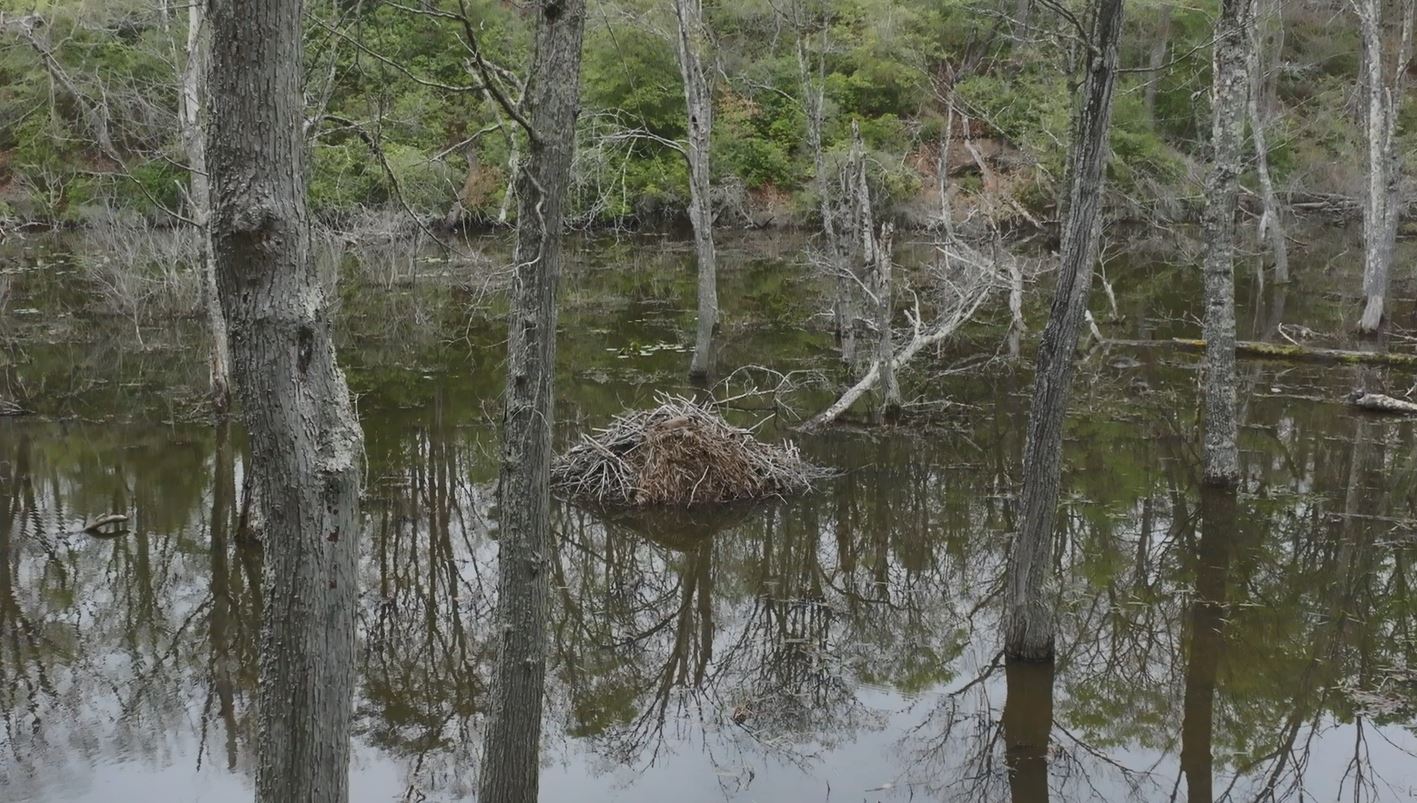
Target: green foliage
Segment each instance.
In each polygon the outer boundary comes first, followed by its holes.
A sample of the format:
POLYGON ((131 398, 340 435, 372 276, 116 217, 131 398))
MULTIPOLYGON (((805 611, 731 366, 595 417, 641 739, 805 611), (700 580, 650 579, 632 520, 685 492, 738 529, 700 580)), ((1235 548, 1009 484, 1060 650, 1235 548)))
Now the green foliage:
MULTIPOLYGON (((975 0, 804 0, 775 6, 741 0, 712 0, 704 7, 713 35, 705 38, 716 104, 712 159, 715 182, 747 188, 749 202, 765 197, 811 216, 816 205, 802 69, 824 85, 823 146, 831 171, 841 162, 855 121, 872 153, 873 177, 884 210, 920 206, 933 179, 948 82, 976 137, 1001 139, 1009 156, 1000 165, 1007 191, 1024 206, 1050 207, 1064 175, 1075 75, 1067 38, 1045 35, 1062 23, 1040 10, 1033 20, 1041 36, 1022 44, 975 0)), ((487 130, 506 120, 471 62, 457 0, 396 4, 311 0, 307 3, 306 96, 324 114, 312 134, 309 187, 316 214, 344 215, 363 205, 394 206, 393 183, 364 138, 377 139, 408 203, 421 213, 442 213, 468 184, 467 205, 490 217, 503 200, 509 174, 507 132, 487 130), (472 149, 472 177, 463 157, 472 149)), ((157 218, 183 203, 182 150, 176 104, 186 35, 181 13, 163 20, 156 3, 55 0, 21 6, 0 0, 6 10, 40 14, 57 62, 78 90, 69 92, 27 43, 14 34, 0 34, 0 201, 21 217, 58 222, 81 220, 86 209, 111 205, 157 218), (97 147, 86 107, 98 98, 105 102, 121 167, 97 147)), ((570 213, 583 223, 657 222, 682 216, 687 200, 687 169, 672 144, 685 136, 686 123, 672 12, 653 0, 608 0, 593 12, 585 37, 576 185, 570 213)), ((1182 7, 1159 0, 1138 0, 1128 14, 1113 124, 1110 180, 1142 202, 1151 194, 1181 195, 1208 138, 1209 47, 1217 0, 1182 7), (1144 68, 1158 58, 1163 66, 1155 75, 1144 68)), ((1358 74, 1357 30, 1309 10, 1286 7, 1284 53, 1267 56, 1267 70, 1282 64, 1270 117, 1271 162, 1277 178, 1293 186, 1346 193, 1361 170, 1357 121, 1348 109, 1358 74)), ((479 49, 488 60, 524 77, 532 50, 529 19, 513 6, 494 0, 471 0, 466 5, 479 49)), ((1399 128, 1406 147, 1417 147, 1417 109, 1408 103, 1399 128)), ((955 184, 965 202, 982 187, 966 169, 955 184)), ((506 94, 516 97, 519 80, 496 79, 506 94)))

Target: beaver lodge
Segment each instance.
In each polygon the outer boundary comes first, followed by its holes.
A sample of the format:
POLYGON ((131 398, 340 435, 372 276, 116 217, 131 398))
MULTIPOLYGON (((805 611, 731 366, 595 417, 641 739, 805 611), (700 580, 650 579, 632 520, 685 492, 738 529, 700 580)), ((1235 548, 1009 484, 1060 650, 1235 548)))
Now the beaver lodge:
POLYGON ((810 490, 812 483, 829 472, 804 461, 794 445, 763 443, 751 431, 730 425, 713 409, 685 398, 662 395, 653 409, 626 412, 616 417, 608 426, 584 437, 553 466, 552 483, 558 494, 574 502, 606 507, 691 506, 792 495, 810 490))

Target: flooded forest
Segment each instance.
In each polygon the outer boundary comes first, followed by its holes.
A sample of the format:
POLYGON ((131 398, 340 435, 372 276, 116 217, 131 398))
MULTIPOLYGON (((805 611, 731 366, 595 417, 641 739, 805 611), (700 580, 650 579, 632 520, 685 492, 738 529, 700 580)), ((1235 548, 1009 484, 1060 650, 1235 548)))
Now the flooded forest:
POLYGON ((201 0, 0 0, 0 801, 270 803, 913 801, 1411 801, 1417 796, 1417 297, 1412 66, 1417 0, 201 0))

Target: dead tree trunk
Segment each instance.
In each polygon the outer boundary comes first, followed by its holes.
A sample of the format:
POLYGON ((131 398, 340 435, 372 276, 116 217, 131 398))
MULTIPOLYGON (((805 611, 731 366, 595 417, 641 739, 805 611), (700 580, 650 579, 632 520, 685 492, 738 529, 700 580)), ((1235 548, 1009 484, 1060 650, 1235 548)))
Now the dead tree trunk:
POLYGON ((524 95, 530 117, 526 160, 519 166, 516 262, 512 286, 507 359, 508 368, 499 481, 499 570, 497 615, 498 653, 482 757, 478 800, 500 803, 535 803, 538 793, 539 755, 546 661, 545 640, 551 536, 550 478, 557 317, 556 292, 562 265, 563 209, 569 189, 577 119, 585 0, 544 0, 539 4, 532 69, 524 95))
POLYGON ((1204 403, 1204 478, 1207 485, 1232 486, 1239 478, 1237 437, 1235 351, 1236 326, 1233 271, 1235 215, 1241 165, 1240 152, 1249 84, 1247 73, 1249 64, 1251 0, 1224 0, 1215 33, 1212 102, 1212 166, 1206 182, 1206 208, 1202 219, 1208 249, 1204 261, 1204 336, 1207 343, 1204 403))
POLYGON ((210 56, 210 32, 207 27, 206 0, 193 0, 188 7, 188 26, 185 64, 181 80, 180 111, 183 140, 188 162, 189 216, 197 228, 199 269, 202 273, 203 304, 209 329, 209 371, 211 403, 218 420, 227 417, 230 404, 230 364, 227 328, 217 291, 216 267, 211 238, 211 201, 206 152, 204 111, 207 107, 207 87, 210 56))
POLYGON ((1363 215, 1365 265, 1363 289, 1366 303, 1357 329, 1370 334, 1378 331, 1383 321, 1396 233, 1398 194, 1401 177, 1401 161, 1395 140, 1395 131, 1404 75, 1410 58, 1414 2, 1404 0, 1391 69, 1387 63, 1383 35, 1385 26, 1382 0, 1354 0, 1363 41, 1365 87, 1367 99, 1366 130, 1368 177, 1363 215))
POLYGON ((1123 0, 1098 0, 1087 51, 1086 74, 1073 127, 1069 198, 1062 238, 1057 289, 1039 345, 1029 425, 1024 454, 1020 528, 1009 557, 1004 628, 1005 651, 1010 657, 1037 662, 1053 657, 1056 613, 1047 580, 1061 471, 1063 425, 1075 367, 1074 359, 1097 255, 1105 168, 1109 152, 1108 144, 1118 45, 1123 19, 1123 0))
POLYGON ((829 26, 825 18, 821 22, 819 51, 814 59, 810 56, 809 23, 804 12, 805 1, 793 5, 793 23, 797 33, 795 49, 805 116, 807 141, 813 157, 814 176, 813 183, 825 242, 824 255, 827 270, 834 282, 836 293, 833 303, 833 321, 837 343, 843 362, 849 365, 855 361, 854 323, 855 313, 852 301, 855 291, 854 280, 847 267, 847 247, 836 220, 837 215, 832 198, 832 184, 828 176, 823 132, 825 108, 825 66, 829 26))
POLYGON ((1147 78, 1144 93, 1144 105, 1148 119, 1156 125, 1156 104, 1162 71, 1165 66, 1169 49, 1169 37, 1171 25, 1172 8, 1170 4, 1162 3, 1158 9, 1157 34, 1150 51, 1147 78))
POLYGON ((686 153, 690 174, 690 192, 689 215, 694 236, 698 275, 697 290, 698 316, 695 349, 690 368, 690 379, 705 381, 713 371, 713 336, 718 317, 717 285, 710 170, 710 141, 713 123, 712 88, 704 69, 700 44, 706 33, 700 0, 675 0, 674 8, 677 22, 676 46, 688 116, 686 153))
POLYGON ((306 196, 306 144, 302 131, 302 4, 297 0, 212 0, 212 112, 207 144, 213 201, 212 229, 219 298, 230 330, 233 374, 250 442, 251 463, 266 514, 264 615, 261 638, 257 728, 256 800, 260 803, 344 803, 347 799, 354 663, 362 436, 335 353, 325 289, 312 259, 306 196))
MULTIPOLYGON (((1287 244, 1268 162, 1268 150, 1262 101, 1266 83, 1262 66, 1262 43, 1260 14, 1252 15, 1253 22, 1250 27, 1251 40, 1249 54, 1250 88, 1248 112, 1256 160, 1256 172, 1260 189, 1263 209, 1258 229, 1259 239, 1269 241, 1274 263, 1274 281, 1285 284, 1289 279, 1287 244)), ((1281 13, 1276 3, 1273 13, 1276 17, 1281 13)))
POLYGON ((900 393, 893 362, 894 350, 891 325, 893 315, 892 256, 893 227, 888 223, 881 225, 878 234, 870 192, 864 146, 857 123, 853 121, 852 128, 853 140, 849 169, 852 177, 855 226, 860 236, 860 269, 868 278, 868 288, 872 296, 876 334, 874 365, 879 369, 883 401, 878 409, 878 420, 898 416, 901 405, 900 393))

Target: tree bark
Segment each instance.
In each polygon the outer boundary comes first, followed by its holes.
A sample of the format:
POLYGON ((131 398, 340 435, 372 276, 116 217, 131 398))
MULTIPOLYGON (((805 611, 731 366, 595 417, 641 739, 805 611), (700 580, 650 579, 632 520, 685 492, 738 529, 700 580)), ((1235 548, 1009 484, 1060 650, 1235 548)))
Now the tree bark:
MULTIPOLYGON (((1250 30, 1251 40, 1249 54, 1250 88, 1248 112, 1256 160, 1256 172, 1260 189, 1263 209, 1258 229, 1259 239, 1269 241, 1274 263, 1274 280, 1278 283, 1288 283, 1289 277, 1287 243, 1268 162, 1268 149, 1262 103, 1265 85, 1262 63, 1262 41, 1259 17, 1258 13, 1252 15, 1250 30)), ((1279 14, 1277 6, 1273 13, 1279 14)))
POLYGON ((482 757, 478 799, 490 803, 535 803, 538 794, 540 742, 546 663, 546 628, 551 530, 550 478, 557 320, 556 294, 562 265, 563 210, 569 190, 578 109, 585 0, 542 0, 539 5, 532 68, 525 92, 530 118, 526 159, 519 167, 516 263, 511 292, 507 361, 508 365, 499 484, 499 568, 497 618, 498 654, 482 757))
POLYGON ((227 326, 218 295, 215 258, 212 245, 210 184, 206 154, 206 128, 203 114, 208 104, 208 76, 210 57, 210 32, 207 27, 207 0, 193 0, 188 6, 188 26, 185 63, 181 81, 180 108, 183 141, 188 161, 189 216, 197 228, 199 265, 202 275, 202 298, 209 331, 209 385, 213 411, 218 420, 227 418, 230 407, 230 362, 227 326))
POLYGON ((1068 398, 1075 369, 1074 359, 1097 255, 1103 190, 1119 39, 1123 20, 1123 0, 1099 0, 1093 22, 1082 94, 1074 123, 1069 195, 1061 247, 1057 289, 1039 345, 1029 426, 1024 454, 1021 525, 1009 557, 1004 628, 1005 653, 1013 658, 1037 661, 1049 660, 1053 656, 1056 613, 1047 585, 1047 575, 1060 481, 1063 429, 1068 398))
POLYGON ((302 132, 302 4, 297 0, 212 0, 212 114, 207 143, 213 200, 212 228, 218 293, 230 331, 232 367, 266 519, 264 577, 266 605, 261 637, 257 727, 256 800, 260 803, 344 803, 348 798, 349 745, 353 686, 362 437, 336 357, 324 288, 311 255, 306 193, 306 145, 302 132))
POLYGON ((1384 318, 1396 233, 1402 158, 1396 146, 1395 130, 1405 73, 1410 59, 1414 3, 1410 0, 1401 1, 1402 18, 1399 24, 1390 79, 1383 41, 1384 20, 1382 0, 1354 0, 1363 41, 1365 89, 1367 96, 1366 134, 1368 170, 1367 190, 1363 210, 1365 268, 1363 287, 1365 303, 1358 327, 1360 332, 1370 334, 1378 332, 1384 318))
POLYGON ((710 140, 713 123, 712 87, 704 70, 699 42, 706 29, 702 14, 701 0, 673 0, 677 24, 676 49, 684 91, 688 119, 686 152, 690 173, 690 192, 689 215, 694 237, 698 276, 697 289, 698 317, 695 348, 690 369, 691 380, 706 381, 713 371, 713 336, 719 313, 716 283, 716 257, 714 244, 710 168, 710 140))
POLYGON ((1206 182, 1207 205, 1202 220, 1208 249, 1204 261, 1204 335, 1207 343, 1204 402, 1204 481, 1211 486, 1233 486, 1239 479, 1237 435, 1235 352, 1236 326, 1233 271, 1235 219, 1241 164, 1240 153, 1249 86, 1248 73, 1252 0, 1223 0, 1215 32, 1212 103, 1212 166, 1206 182))

